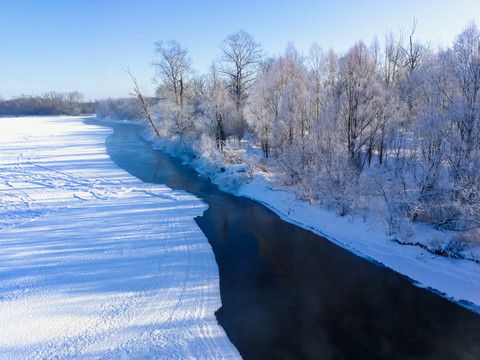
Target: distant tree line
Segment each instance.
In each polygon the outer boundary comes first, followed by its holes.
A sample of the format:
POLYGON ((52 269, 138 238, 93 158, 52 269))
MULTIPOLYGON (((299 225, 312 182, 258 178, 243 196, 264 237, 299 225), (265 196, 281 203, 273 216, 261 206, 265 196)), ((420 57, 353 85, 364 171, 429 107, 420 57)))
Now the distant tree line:
POLYGON ((300 198, 323 205, 343 215, 374 216, 383 220, 387 232, 397 238, 407 238, 413 222, 427 223, 440 230, 457 230, 477 235, 480 223, 480 32, 474 22, 470 23, 449 48, 434 49, 415 40, 416 21, 407 33, 387 33, 381 44, 377 39, 368 46, 360 40, 341 56, 332 50, 324 51, 315 43, 307 55, 300 53, 291 43, 281 56, 267 57, 250 34, 242 31, 227 36, 220 46, 221 55, 213 62, 210 72, 204 76, 194 73, 187 50, 174 40, 155 43, 155 52, 158 57, 153 63, 158 85, 157 96, 163 98, 151 110, 162 137, 177 140, 192 157, 204 159, 209 158, 222 163, 248 163, 239 150, 232 156, 235 146, 240 150, 256 144, 264 156, 263 164, 275 170, 277 180, 292 187, 300 198))
POLYGON ((52 91, 40 96, 24 95, 7 100, 0 100, 0 115, 76 115, 93 114, 95 111, 95 102, 85 102, 83 94, 77 91, 60 93, 52 91))
MULTIPOLYGON (((135 98, 109 98, 107 99, 99 100, 95 106, 95 112, 98 117, 105 118, 117 119, 126 120, 140 120, 144 119, 144 111, 139 107, 135 98)), ((152 107, 156 105, 159 101, 159 99, 155 97, 149 97, 145 99, 147 106, 152 107)))
POLYGON ((143 114, 140 109, 136 105, 136 100, 133 98, 107 98, 109 99, 100 100, 96 105, 95 112, 98 117, 104 118, 121 119, 138 120, 143 118, 143 114))

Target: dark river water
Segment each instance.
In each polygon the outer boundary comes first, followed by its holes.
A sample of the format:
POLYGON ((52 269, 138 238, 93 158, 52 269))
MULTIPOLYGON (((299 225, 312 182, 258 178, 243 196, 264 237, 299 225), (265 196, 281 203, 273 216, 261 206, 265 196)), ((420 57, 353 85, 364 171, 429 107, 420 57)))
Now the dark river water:
POLYGON ((428 291, 413 286, 411 282, 399 275, 356 256, 313 233, 283 221, 274 213, 258 203, 222 192, 214 185, 178 160, 152 148, 141 136, 141 128, 133 125, 112 125, 115 131, 107 140, 107 151, 115 163, 143 181, 164 184, 171 188, 185 190, 197 196, 209 205, 208 210, 196 220, 212 246, 219 269, 222 306, 216 314, 219 322, 244 359, 462 359, 480 359, 480 316, 428 291))

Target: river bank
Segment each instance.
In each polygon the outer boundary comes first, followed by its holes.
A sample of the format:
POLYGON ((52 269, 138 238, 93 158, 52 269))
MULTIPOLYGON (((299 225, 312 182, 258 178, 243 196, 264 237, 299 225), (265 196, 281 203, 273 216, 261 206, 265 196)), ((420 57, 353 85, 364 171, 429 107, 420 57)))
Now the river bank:
POLYGON ((222 306, 216 313, 217 319, 244 359, 330 359, 341 358, 401 360, 414 357, 439 360, 465 359, 465 354, 472 356, 480 355, 480 318, 475 314, 429 291, 414 286, 404 276, 370 262, 303 228, 282 220, 277 214, 258 202, 224 192, 189 166, 182 165, 178 159, 156 150, 142 138, 141 126, 125 123, 109 124, 116 130, 107 140, 107 151, 117 165, 143 181, 165 184, 170 188, 184 190, 195 195, 208 205, 208 209, 195 220, 211 244, 219 269, 222 306))
MULTIPOLYGON (((158 148, 181 159, 201 174, 208 177, 225 191, 237 196, 242 196, 261 203, 276 212, 282 219, 312 231, 355 254, 379 265, 397 272, 410 279, 416 286, 430 290, 480 315, 480 264, 474 261, 441 256, 432 253, 419 246, 402 245, 388 237, 380 223, 380 219, 375 217, 367 218, 351 216, 340 216, 329 210, 298 199, 293 189, 286 186, 279 186, 275 179, 275 174, 265 170, 265 166, 255 162, 259 157, 252 156, 246 160, 253 165, 248 167, 249 175, 245 176, 245 166, 233 165, 211 166, 211 159, 193 159, 184 153, 176 141, 155 139, 148 131, 143 135, 158 148)), ((408 241, 412 243, 424 243, 426 238, 439 243, 448 241, 447 235, 426 225, 416 224, 414 233, 408 241)))

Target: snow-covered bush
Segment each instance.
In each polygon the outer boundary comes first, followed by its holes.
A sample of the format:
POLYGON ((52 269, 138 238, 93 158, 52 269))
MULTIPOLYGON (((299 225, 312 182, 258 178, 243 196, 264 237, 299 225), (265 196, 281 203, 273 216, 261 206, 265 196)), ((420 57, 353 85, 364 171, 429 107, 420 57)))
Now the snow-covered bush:
POLYGON ((222 189, 230 191, 235 191, 240 185, 244 184, 251 178, 251 174, 250 167, 246 164, 239 164, 225 167, 223 171, 215 176, 215 183, 222 189))
POLYGON ((223 160, 221 152, 217 145, 216 141, 206 134, 202 134, 201 138, 195 147, 194 150, 197 156, 194 162, 195 167, 203 174, 208 177, 211 177, 220 172, 223 165, 223 160))
POLYGON ((428 242, 427 247, 428 250, 433 253, 439 255, 446 257, 457 258, 465 258, 463 253, 467 244, 463 241, 465 240, 458 237, 436 237, 428 242))
POLYGON ((477 228, 464 232, 453 235, 451 241, 455 243, 458 248, 461 249, 461 254, 466 258, 478 261, 480 261, 480 228, 477 228))

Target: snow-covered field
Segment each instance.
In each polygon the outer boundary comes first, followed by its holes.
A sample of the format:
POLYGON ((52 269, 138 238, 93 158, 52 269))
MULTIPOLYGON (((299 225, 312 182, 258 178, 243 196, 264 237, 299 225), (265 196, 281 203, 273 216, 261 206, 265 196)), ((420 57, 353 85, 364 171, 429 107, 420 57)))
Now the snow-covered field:
POLYGON ((158 185, 144 183, 121 170, 110 160, 105 149, 105 139, 112 130, 83 124, 81 118, 0 118, 0 359, 121 359, 240 358, 239 354, 216 321, 214 313, 220 306, 218 269, 210 245, 192 218, 205 211, 205 205, 193 196, 158 185))

